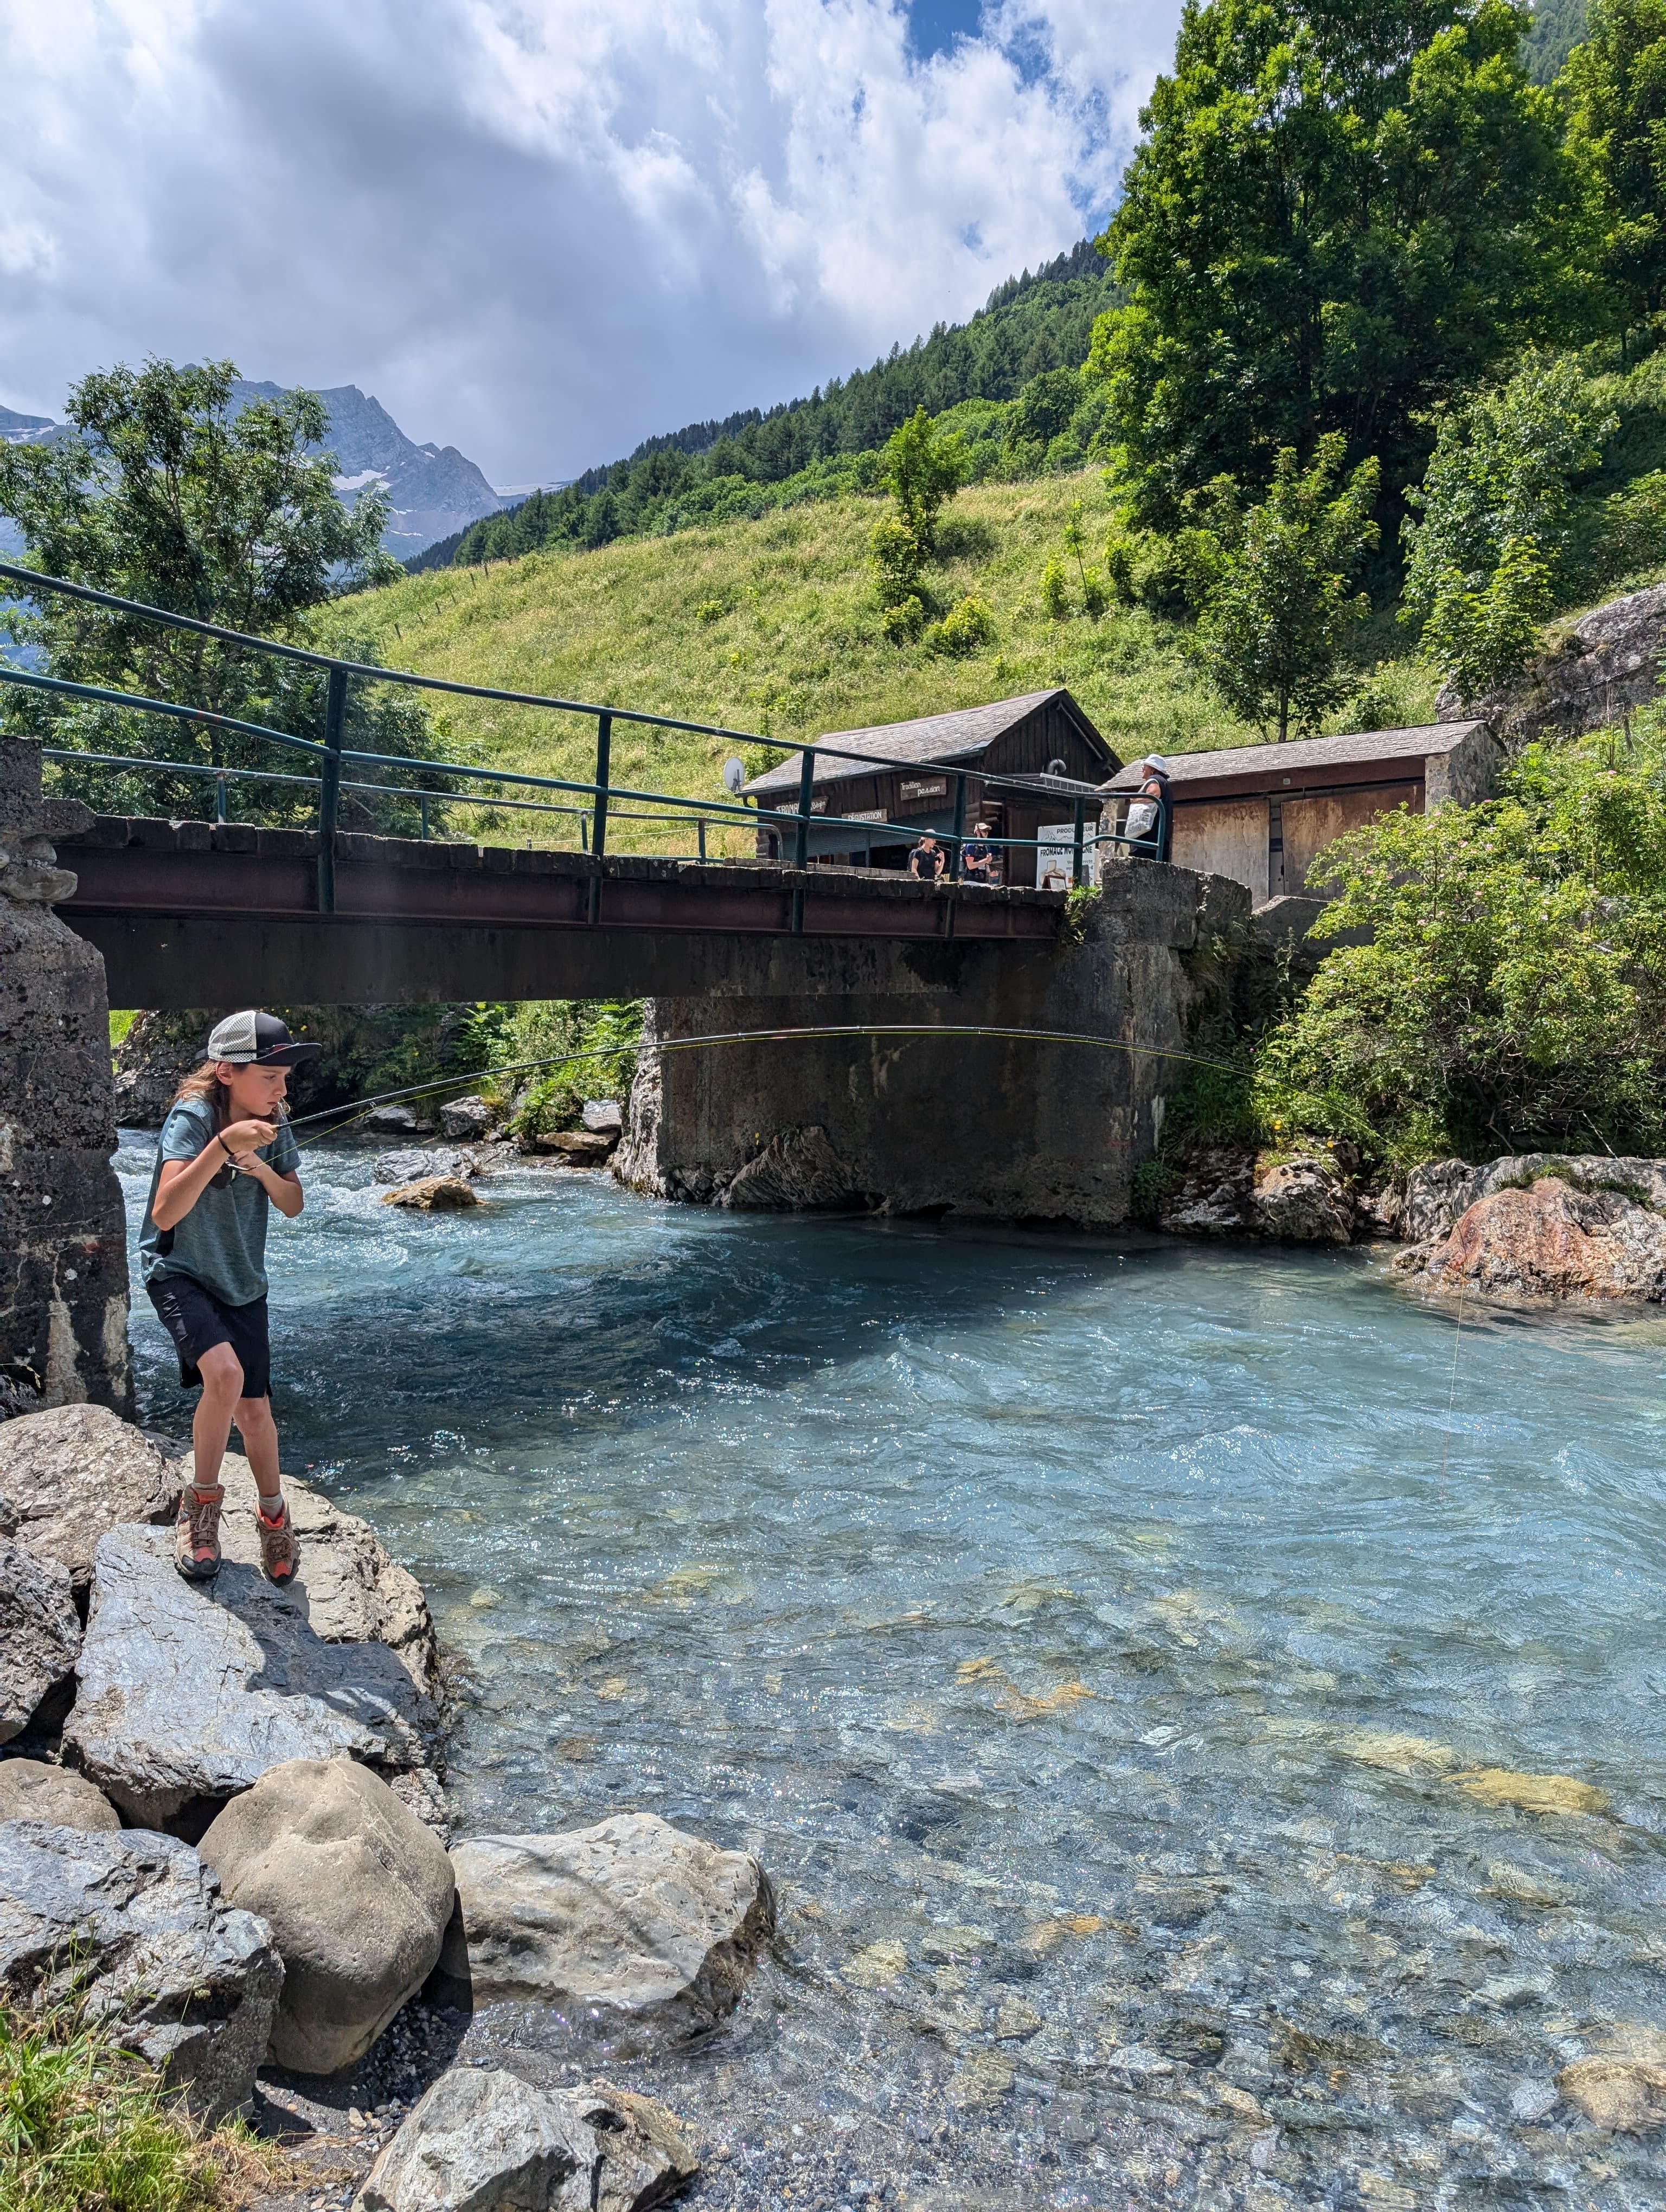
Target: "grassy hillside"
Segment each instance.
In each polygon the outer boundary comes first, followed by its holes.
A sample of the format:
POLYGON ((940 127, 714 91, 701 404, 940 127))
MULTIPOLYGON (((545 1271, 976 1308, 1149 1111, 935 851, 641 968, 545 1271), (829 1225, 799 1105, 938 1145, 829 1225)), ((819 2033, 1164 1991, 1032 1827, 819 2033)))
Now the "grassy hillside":
MULTIPOLYGON (((1187 665, 1184 628, 1138 607, 1054 623, 1042 611, 1038 580, 1078 500, 1090 549, 1103 544, 1110 511, 1100 471, 968 488, 948 510, 934 586, 944 603, 976 592, 994 609, 997 635, 986 652, 959 660, 885 641, 865 554, 879 501, 853 497, 581 553, 549 552, 485 568, 429 572, 341 603, 340 622, 375 641, 387 663, 465 680, 631 707, 792 739, 974 704, 1061 683, 1070 687, 1121 755, 1253 742, 1256 733, 1232 721, 1187 665)), ((593 774, 593 725, 484 702, 436 702, 447 751, 466 744, 471 757, 582 779, 593 774)), ((721 799, 719 770, 733 744, 620 727, 614 735, 614 781, 721 799)), ((1386 668, 1338 727, 1423 719, 1432 708, 1428 682, 1400 661, 1386 668)), ((458 830, 551 843, 575 843, 573 827, 544 816, 457 814, 458 830)), ((691 830, 619 823, 612 835, 617 849, 690 851, 691 830)), ((1396 653, 1402 644, 1384 623, 1376 652, 1396 653)), ((750 837, 734 831, 727 849, 750 850, 750 837)))

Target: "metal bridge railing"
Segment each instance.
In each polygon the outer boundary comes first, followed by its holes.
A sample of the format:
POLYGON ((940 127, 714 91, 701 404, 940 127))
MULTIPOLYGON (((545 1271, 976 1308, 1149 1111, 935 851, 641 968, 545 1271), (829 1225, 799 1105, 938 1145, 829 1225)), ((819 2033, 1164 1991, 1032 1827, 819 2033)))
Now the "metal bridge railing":
MULTIPOLYGON (((861 763, 889 774, 909 763, 842 746, 779 739, 666 715, 470 684, 348 660, 147 605, 0 559, 0 575, 31 596, 51 592, 325 673, 322 736, 316 740, 201 708, 78 683, 0 663, 0 681, 47 694, 192 723, 217 733, 276 744, 308 757, 315 772, 300 774, 56 747, 44 748, 53 761, 213 779, 216 818, 228 821, 228 786, 241 781, 311 787, 317 795, 319 911, 335 912, 337 817, 343 792, 394 794, 417 801, 423 836, 429 835, 429 806, 466 805, 578 818, 581 849, 605 857, 611 822, 696 822, 700 860, 705 860, 708 823, 769 825, 793 837, 793 865, 806 867, 812 827, 872 834, 873 823, 814 811, 815 764, 823 757, 861 763), (595 722, 595 776, 588 781, 368 750, 345 744, 349 684, 391 684, 581 717, 595 722), (615 723, 678 731, 800 756, 798 805, 782 808, 642 790, 613 781, 610 754, 615 723), (350 768, 490 785, 490 794, 413 782, 389 783, 347 774, 350 768), (504 787, 562 795, 558 799, 510 799, 504 787)), ((961 878, 970 785, 1055 797, 1044 781, 933 763, 933 773, 954 780, 953 829, 946 836, 948 879, 961 878)), ((1158 858, 1164 837, 1137 841, 1086 825, 1087 795, 1073 794, 1072 881, 1084 884, 1091 856, 1102 845, 1123 848, 1130 857, 1158 858)), ((982 842, 1006 849, 1057 851, 1054 840, 993 838, 982 842)), ((599 917, 603 879, 599 871, 589 884, 588 919, 599 917)), ((943 836, 926 823, 887 822, 891 830, 943 836)), ((803 891, 793 895, 792 927, 803 927, 803 891)))

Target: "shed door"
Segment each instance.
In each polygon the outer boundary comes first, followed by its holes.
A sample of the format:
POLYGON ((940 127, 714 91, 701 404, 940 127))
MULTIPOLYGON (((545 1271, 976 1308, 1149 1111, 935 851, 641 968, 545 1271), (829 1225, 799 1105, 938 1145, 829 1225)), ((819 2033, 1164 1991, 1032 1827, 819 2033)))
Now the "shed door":
POLYGON ((1268 895, 1269 809, 1266 797, 1214 799, 1180 805, 1174 809, 1170 855, 1174 865, 1237 880, 1249 890, 1254 904, 1263 904, 1268 895))
POLYGON ((1422 812, 1422 783, 1409 781, 1405 784, 1313 798, 1286 799, 1282 805, 1285 890, 1293 892, 1304 890, 1309 867, 1335 837, 1402 805, 1414 812, 1422 812))

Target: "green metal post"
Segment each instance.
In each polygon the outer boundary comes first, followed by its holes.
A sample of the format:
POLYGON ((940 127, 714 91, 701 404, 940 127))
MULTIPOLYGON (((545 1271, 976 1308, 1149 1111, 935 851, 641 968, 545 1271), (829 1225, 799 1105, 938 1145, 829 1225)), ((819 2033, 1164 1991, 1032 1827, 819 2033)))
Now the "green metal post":
POLYGON ((956 794, 949 872, 952 879, 958 881, 962 878, 962 860, 967 808, 967 776, 963 771, 957 776, 956 794))
POLYGON ((348 684, 347 670, 337 665, 329 669, 326 689, 324 741, 327 750, 323 763, 319 810, 319 842, 317 865, 317 902, 319 913, 332 914, 336 911, 336 838, 348 684))
MULTIPOLYGON (((801 870, 807 867, 809 854, 809 835, 813 800, 815 755, 812 748, 806 748, 802 751, 798 815, 795 828, 794 866, 801 870)), ((803 933, 804 893, 800 887, 792 893, 791 928, 795 934, 803 933)))
POLYGON ((1080 887, 1085 880, 1085 800, 1079 798, 1075 802, 1073 821, 1073 884, 1080 887))
MULTIPOLYGON (((591 850, 599 864, 605 854, 609 786, 611 780, 611 738, 612 716, 605 711, 598 715, 595 784, 597 787, 593 801, 591 850)), ((590 881, 587 918, 592 924, 599 921, 602 884, 599 865, 597 872, 590 881)))

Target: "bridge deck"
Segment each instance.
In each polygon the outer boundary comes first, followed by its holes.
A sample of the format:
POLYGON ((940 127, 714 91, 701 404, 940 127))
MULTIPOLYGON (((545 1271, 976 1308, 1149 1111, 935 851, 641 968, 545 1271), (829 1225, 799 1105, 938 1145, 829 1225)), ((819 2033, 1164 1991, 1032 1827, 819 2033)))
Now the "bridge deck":
MULTIPOLYGON (((793 932, 795 893, 801 897, 801 934, 892 938, 1051 940, 1059 932, 1063 893, 920 883, 899 872, 657 859, 398 839, 341 832, 337 838, 337 922, 417 922, 560 929, 595 927, 751 934, 793 932)), ((60 862, 78 874, 77 894, 62 910, 71 921, 96 915, 317 917, 316 836, 310 830, 264 829, 245 824, 100 817, 80 836, 60 845, 60 862)))
POLYGON ((899 874, 746 863, 709 863, 337 835, 335 912, 318 912, 316 836, 310 830, 100 817, 77 836, 58 839, 60 864, 77 874, 77 893, 58 910, 104 955, 113 1005, 161 1007, 764 993, 833 994, 866 988, 900 951, 909 988, 950 988, 964 960, 1003 946, 1043 953, 1061 935, 1064 893, 919 883, 899 874))

